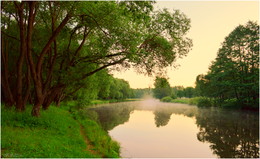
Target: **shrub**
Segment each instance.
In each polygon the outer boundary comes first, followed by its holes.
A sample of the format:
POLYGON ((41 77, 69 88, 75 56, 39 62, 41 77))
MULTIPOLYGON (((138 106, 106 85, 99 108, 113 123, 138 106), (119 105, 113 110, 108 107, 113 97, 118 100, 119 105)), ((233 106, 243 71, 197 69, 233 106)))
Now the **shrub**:
POLYGON ((233 98, 232 99, 228 99, 224 100, 221 106, 225 108, 240 108, 241 106, 241 105, 238 101, 237 99, 233 98))
POLYGON ((173 99, 177 99, 178 97, 176 93, 174 91, 171 95, 172 100, 173 99))
POLYGON ((167 97, 164 97, 160 100, 163 102, 171 102, 173 99, 169 96, 165 96, 167 97))
POLYGON ((188 103, 190 105, 197 105, 198 103, 198 99, 201 97, 193 97, 195 98, 191 98, 188 103))
POLYGON ((208 107, 213 106, 213 103, 211 99, 206 97, 198 97, 197 100, 197 106, 200 107, 208 107))

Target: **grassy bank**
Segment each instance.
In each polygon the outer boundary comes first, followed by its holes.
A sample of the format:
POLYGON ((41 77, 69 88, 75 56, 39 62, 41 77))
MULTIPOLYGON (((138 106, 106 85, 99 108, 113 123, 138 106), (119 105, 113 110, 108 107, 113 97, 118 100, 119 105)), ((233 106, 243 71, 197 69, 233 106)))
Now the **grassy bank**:
POLYGON ((47 110, 42 112, 40 118, 32 117, 30 113, 31 108, 28 104, 26 111, 21 113, 16 112, 14 109, 6 109, 2 104, 1 111, 1 151, 1 157, 12 157, 24 158, 22 157, 31 158, 37 157, 44 158, 76 158, 99 157, 119 157, 119 144, 113 141, 110 137, 101 127, 101 126, 87 116, 80 110, 75 107, 74 109, 69 109, 76 102, 69 102, 61 106, 60 108, 52 106, 47 110))
POLYGON ((130 98, 128 99, 117 99, 103 100, 95 100, 89 101, 91 102, 88 104, 92 105, 101 104, 112 103, 123 102, 134 101, 138 101, 142 99, 136 98, 130 98))
MULTIPOLYGON (((212 99, 214 98, 201 97, 187 98, 183 98, 171 99, 171 97, 165 97, 161 99, 162 102, 179 103, 193 105, 197 105, 199 107, 203 107, 220 106, 216 99, 212 99)), ((225 107, 227 106, 225 105, 224 105, 225 107)), ((230 104, 230 101, 229 102, 230 104)))
POLYGON ((179 103, 193 105, 195 105, 199 107, 219 107, 223 108, 238 109, 242 109, 255 110, 253 111, 260 109, 257 107, 247 106, 241 105, 241 104, 238 100, 234 99, 229 99, 222 101, 219 100, 214 98, 203 97, 185 98, 172 99, 172 98, 167 96, 161 99, 162 102, 179 103))

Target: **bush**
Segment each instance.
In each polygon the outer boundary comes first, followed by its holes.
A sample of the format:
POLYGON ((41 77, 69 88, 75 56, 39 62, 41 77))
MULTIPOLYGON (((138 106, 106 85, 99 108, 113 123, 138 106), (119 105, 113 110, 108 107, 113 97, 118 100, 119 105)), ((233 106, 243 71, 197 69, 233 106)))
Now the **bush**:
POLYGON ((221 106, 225 108, 241 108, 242 106, 238 101, 237 99, 233 98, 232 99, 228 99, 224 100, 221 106))
POLYGON ((197 105, 198 103, 198 99, 201 97, 193 97, 195 98, 190 98, 189 102, 187 103, 190 105, 197 105))
POLYGON ((173 99, 169 96, 165 96, 167 97, 164 97, 160 100, 163 102, 171 102, 173 99))
POLYGON ((172 100, 173 99, 177 99, 178 97, 176 93, 174 91, 171 95, 172 100))
POLYGON ((204 97, 198 97, 197 100, 197 106, 200 107, 209 107, 213 106, 213 102, 210 98, 204 97))

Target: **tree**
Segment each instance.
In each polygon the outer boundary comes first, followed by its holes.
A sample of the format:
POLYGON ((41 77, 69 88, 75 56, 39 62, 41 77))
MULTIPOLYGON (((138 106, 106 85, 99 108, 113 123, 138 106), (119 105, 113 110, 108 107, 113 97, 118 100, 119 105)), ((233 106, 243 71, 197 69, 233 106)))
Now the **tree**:
POLYGON ((195 89, 192 87, 186 87, 184 90, 184 96, 190 98, 194 97, 195 95, 195 89))
POLYGON ((41 106, 47 109, 54 100, 57 104, 69 94, 73 94, 79 90, 84 86, 83 81, 98 72, 114 65, 119 65, 126 68, 132 66, 136 68, 139 72, 146 73, 150 75, 157 72, 161 72, 166 66, 173 65, 177 57, 182 57, 186 55, 192 46, 191 40, 185 37, 190 27, 190 20, 183 14, 178 11, 171 13, 167 10, 153 11, 152 2, 86 2, 82 1, 72 2, 42 2, 23 1, 21 2, 2 2, 1 16, 3 20, 2 31, 2 35, 5 35, 2 44, 2 67, 2 89, 5 103, 15 104, 18 110, 22 110, 29 97, 33 103, 32 116, 39 116, 41 106), (17 62, 17 67, 11 70, 16 74, 10 78, 9 66, 13 65, 17 62), (8 54, 14 56, 12 61, 8 60, 8 54), (10 43, 14 43, 14 48, 10 48, 10 43))
POLYGON ((210 66, 208 74, 204 76, 198 76, 196 82, 197 86, 196 87, 200 92, 205 91, 205 95, 218 98, 222 101, 229 99, 234 98, 241 104, 245 106, 254 107, 258 107, 259 99, 259 45, 259 26, 255 23, 250 21, 244 25, 240 25, 233 30, 226 38, 218 52, 217 57, 212 63, 212 65, 210 66))
POLYGON ((172 95, 171 94, 171 88, 169 83, 167 79, 163 77, 159 77, 157 76, 155 80, 154 87, 155 87, 153 91, 155 97, 160 99, 164 97, 172 95))

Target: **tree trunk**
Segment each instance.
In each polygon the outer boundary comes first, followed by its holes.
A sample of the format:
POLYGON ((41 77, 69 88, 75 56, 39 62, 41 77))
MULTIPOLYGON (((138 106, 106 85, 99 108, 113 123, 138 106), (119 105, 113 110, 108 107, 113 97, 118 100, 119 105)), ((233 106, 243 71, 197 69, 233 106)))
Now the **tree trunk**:
POLYGON ((41 106, 43 103, 43 97, 41 98, 38 97, 38 99, 34 106, 33 107, 31 114, 32 116, 39 117, 40 115, 40 110, 41 106))
POLYGON ((10 87, 9 80, 8 62, 8 45, 7 40, 5 45, 4 40, 4 39, 2 36, 1 41, 1 57, 2 57, 1 61, 2 63, 1 78, 2 92, 4 96, 4 101, 6 105, 11 107, 12 106, 15 104, 15 101, 10 87), (6 48, 5 50, 3 49, 6 48))
POLYGON ((52 102, 56 100, 55 99, 59 98, 60 94, 61 94, 63 89, 64 89, 65 85, 61 84, 59 85, 58 85, 55 87, 54 87, 50 90, 43 103, 43 109, 46 110, 47 110, 52 102))
POLYGON ((16 88, 17 92, 16 103, 16 108, 18 111, 22 111, 23 105, 24 104, 23 99, 22 92, 23 84, 22 79, 23 81, 23 66, 26 49, 25 46, 26 42, 25 41, 25 34, 24 36, 25 31, 24 24, 23 13, 19 13, 22 15, 19 15, 20 19, 20 26, 19 24, 20 30, 20 55, 17 64, 17 84, 16 88))

